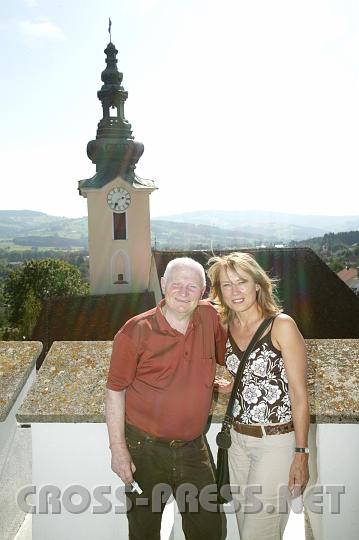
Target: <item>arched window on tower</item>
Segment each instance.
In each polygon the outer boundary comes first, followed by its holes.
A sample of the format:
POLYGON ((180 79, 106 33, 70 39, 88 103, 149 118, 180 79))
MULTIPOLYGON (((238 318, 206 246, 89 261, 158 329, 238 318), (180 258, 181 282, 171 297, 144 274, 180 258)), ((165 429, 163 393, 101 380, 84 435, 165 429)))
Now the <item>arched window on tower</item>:
POLYGON ((111 264, 111 271, 112 283, 117 284, 126 284, 130 283, 130 266, 128 254, 122 250, 118 250, 112 257, 111 264))

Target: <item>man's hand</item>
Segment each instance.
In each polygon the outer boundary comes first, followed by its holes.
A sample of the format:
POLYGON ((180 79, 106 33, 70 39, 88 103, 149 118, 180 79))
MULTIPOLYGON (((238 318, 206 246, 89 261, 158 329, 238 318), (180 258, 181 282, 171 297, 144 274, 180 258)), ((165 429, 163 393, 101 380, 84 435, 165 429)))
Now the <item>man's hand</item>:
POLYGON ((230 381, 223 377, 217 376, 216 376, 214 380, 214 389, 219 392, 217 393, 226 394, 230 394, 232 390, 233 386, 233 381, 234 380, 230 381))
POLYGON ((308 460, 308 454, 296 453, 293 459, 289 474, 288 488, 294 498, 299 495, 304 491, 309 479, 308 460))
POLYGON ((111 450, 112 454, 111 465, 112 470, 117 474, 126 485, 131 483, 134 479, 132 474, 135 472, 136 468, 133 462, 130 454, 126 445, 122 443, 116 443, 111 446, 111 450))

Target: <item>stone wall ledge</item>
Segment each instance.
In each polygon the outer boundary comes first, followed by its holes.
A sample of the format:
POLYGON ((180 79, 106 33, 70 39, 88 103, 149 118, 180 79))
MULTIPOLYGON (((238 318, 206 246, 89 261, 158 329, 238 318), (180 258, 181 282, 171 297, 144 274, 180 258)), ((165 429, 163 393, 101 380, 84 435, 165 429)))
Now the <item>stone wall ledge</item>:
MULTIPOLYGON (((35 382, 17 414, 17 419, 19 423, 47 422, 84 423, 105 421, 104 412, 105 387, 111 352, 112 342, 107 341, 89 342, 78 342, 54 342, 38 374, 35 382)), ((311 339, 306 341, 308 352, 308 388, 312 422, 321 423, 359 423, 359 339, 311 339)), ((212 422, 221 422, 226 409, 227 397, 221 395, 213 402, 212 422)), ((222 376, 225 372, 223 367, 218 367, 218 371, 222 376)))
POLYGON ((42 350, 42 343, 35 341, 31 342, 11 341, 0 341, 0 422, 4 422, 17 399, 36 363, 36 361, 42 350))

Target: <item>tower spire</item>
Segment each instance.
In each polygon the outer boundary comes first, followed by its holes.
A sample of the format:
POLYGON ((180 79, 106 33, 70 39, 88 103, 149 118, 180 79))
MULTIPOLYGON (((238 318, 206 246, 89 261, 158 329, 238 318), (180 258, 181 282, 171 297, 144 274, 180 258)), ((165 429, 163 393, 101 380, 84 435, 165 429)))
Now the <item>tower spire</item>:
POLYGON ((103 84, 97 95, 102 104, 103 116, 98 125, 96 139, 89 142, 87 146, 87 154, 90 160, 96 164, 96 171, 102 173, 104 183, 111 181, 117 173, 129 182, 134 183, 134 170, 144 150, 143 144, 134 140, 130 123, 125 119, 124 110, 124 104, 129 94, 122 86, 123 74, 117 69, 117 55, 118 51, 111 40, 111 19, 109 19, 109 27, 110 41, 104 51, 106 55, 106 67, 100 76, 103 84))

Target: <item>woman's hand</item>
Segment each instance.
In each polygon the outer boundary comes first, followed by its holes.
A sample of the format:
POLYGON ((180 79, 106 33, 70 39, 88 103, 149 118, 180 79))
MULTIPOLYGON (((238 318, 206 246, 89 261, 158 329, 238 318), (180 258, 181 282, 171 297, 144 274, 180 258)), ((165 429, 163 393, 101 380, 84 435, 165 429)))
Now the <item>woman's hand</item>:
POLYGON ((291 466, 289 474, 288 488, 294 498, 302 494, 307 484, 309 479, 308 458, 308 454, 295 453, 291 466))
POLYGON ((214 380, 214 389, 219 392, 217 393, 226 394, 230 394, 232 390, 233 386, 233 381, 234 380, 230 381, 223 377, 217 376, 216 376, 214 380))

